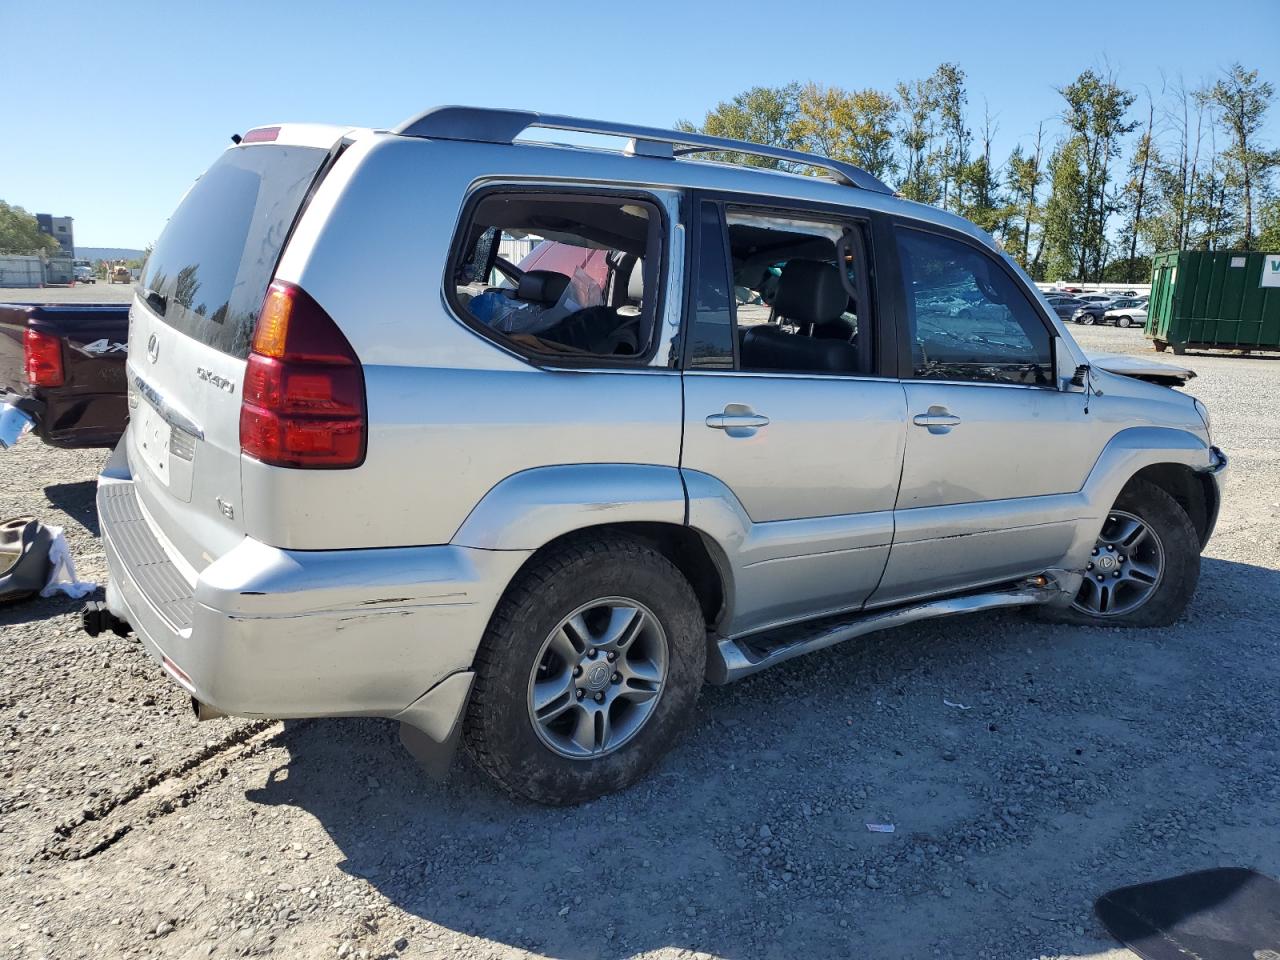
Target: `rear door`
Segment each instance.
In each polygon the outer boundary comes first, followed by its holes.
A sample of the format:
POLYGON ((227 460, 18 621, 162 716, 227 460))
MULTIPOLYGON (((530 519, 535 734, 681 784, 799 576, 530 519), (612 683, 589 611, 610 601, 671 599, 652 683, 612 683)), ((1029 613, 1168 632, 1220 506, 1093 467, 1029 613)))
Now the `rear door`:
POLYGON ((827 220, 806 210, 749 210, 707 200, 697 201, 686 323, 684 430, 682 468, 690 494, 690 523, 703 525, 701 494, 725 489, 741 508, 745 532, 734 556, 736 589, 734 619, 725 632, 738 635, 775 624, 858 607, 878 584, 892 541, 892 512, 902 460, 905 404, 903 389, 896 379, 876 375, 876 362, 867 339, 873 336, 865 244, 840 246, 853 230, 866 238, 866 222, 827 220), (845 323, 867 349, 833 339, 817 340, 808 315, 781 316, 788 303, 805 298, 788 277, 826 273, 828 282, 847 261, 855 278, 862 277, 860 296, 850 291, 844 315, 836 306, 829 327, 845 323), (779 354, 791 357, 791 368, 759 362, 750 345, 762 328, 779 342, 779 354), (850 360, 846 369, 805 367, 803 358, 838 359, 843 347, 850 360))
POLYGON ((254 325, 287 236, 330 151, 328 145, 267 142, 243 143, 227 150, 188 192, 162 233, 148 259, 130 314, 128 374, 130 415, 127 448, 141 503, 190 568, 198 571, 238 543, 244 536, 243 512, 240 506, 240 392, 254 325))

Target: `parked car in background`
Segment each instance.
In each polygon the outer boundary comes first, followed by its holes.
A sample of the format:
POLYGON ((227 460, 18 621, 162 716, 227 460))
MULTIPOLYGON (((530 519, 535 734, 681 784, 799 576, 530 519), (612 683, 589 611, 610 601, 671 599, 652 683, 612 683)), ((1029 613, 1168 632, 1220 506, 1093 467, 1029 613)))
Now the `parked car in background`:
POLYGON ((1129 298, 1116 300, 1110 309, 1104 311, 1100 323, 1112 323, 1119 327, 1144 326, 1147 318, 1146 303, 1146 298, 1129 298))
POLYGON ((459 739, 493 781, 518 796, 545 803, 582 802, 636 782, 692 721, 703 682, 725 683, 872 631, 927 618, 1026 605, 1069 623, 1132 627, 1174 623, 1196 589, 1201 551, 1214 529, 1226 459, 1211 443, 1207 412, 1194 398, 1095 365, 991 237, 957 215, 903 199, 863 169, 815 155, 685 132, 507 110, 439 107, 387 131, 286 123, 250 131, 193 184, 156 243, 134 297, 128 369, 134 416, 99 478, 98 506, 109 581, 104 605, 86 610, 87 631, 132 627, 153 660, 192 697, 197 717, 395 717, 404 742, 422 761, 444 769, 459 739), (624 151, 588 150, 522 140, 530 127, 631 139, 624 151), (697 153, 748 154, 825 169, 833 180, 689 158, 697 153), (552 243, 526 271, 498 254, 532 236, 552 243), (761 304, 739 304, 735 288, 764 293, 761 304))
POLYGON ((1112 306, 1114 301, 1108 297, 1100 299, 1088 299, 1081 297, 1079 306, 1072 312, 1071 317, 1073 322, 1085 325, 1091 325, 1101 322, 1104 314, 1112 306))
POLYGON ((9 405, 33 422, 34 433, 45 442, 58 447, 113 447, 123 434, 127 417, 125 366, 128 319, 128 304, 0 304, 0 406, 9 405))
POLYGON ((75 279, 77 283, 83 283, 96 284, 96 275, 90 265, 77 265, 75 268, 75 279))
POLYGON ((1056 294, 1047 294, 1046 299, 1058 317, 1064 320, 1070 320, 1078 308, 1084 306, 1086 302, 1076 297, 1056 294))

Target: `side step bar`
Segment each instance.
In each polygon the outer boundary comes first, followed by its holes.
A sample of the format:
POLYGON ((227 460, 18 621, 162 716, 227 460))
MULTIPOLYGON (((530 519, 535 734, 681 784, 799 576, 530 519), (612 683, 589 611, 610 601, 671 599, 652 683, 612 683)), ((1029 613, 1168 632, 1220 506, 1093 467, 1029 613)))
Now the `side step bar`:
POLYGON ((1061 587, 1048 578, 1041 577, 1012 586, 986 592, 955 596, 894 608, 826 618, 736 639, 718 638, 710 651, 706 667, 706 681, 719 686, 759 672, 784 661, 869 633, 921 620, 998 609, 1041 604, 1061 595, 1061 587))

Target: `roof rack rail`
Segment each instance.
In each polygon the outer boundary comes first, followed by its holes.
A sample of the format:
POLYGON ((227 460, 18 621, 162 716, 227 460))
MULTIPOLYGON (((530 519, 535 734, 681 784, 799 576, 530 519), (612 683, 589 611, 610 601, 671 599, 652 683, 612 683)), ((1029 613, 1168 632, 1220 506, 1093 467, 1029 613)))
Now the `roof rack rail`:
POLYGON ((880 193, 893 194, 892 190, 876 177, 854 165, 805 152, 696 133, 516 110, 459 106, 438 106, 406 120, 390 131, 400 135, 421 138, 509 144, 530 127, 630 138, 624 153, 635 155, 668 159, 697 153, 733 152, 810 166, 828 171, 841 183, 880 193))

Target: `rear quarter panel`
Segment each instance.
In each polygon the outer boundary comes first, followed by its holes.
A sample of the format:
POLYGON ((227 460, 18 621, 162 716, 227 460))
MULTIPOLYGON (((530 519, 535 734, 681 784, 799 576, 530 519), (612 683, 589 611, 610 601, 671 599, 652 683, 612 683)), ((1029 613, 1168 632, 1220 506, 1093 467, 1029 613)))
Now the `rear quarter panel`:
MULTIPOLYGON (((281 470, 248 458, 242 459, 242 496, 247 534, 275 546, 294 549, 407 546, 448 543, 484 496, 508 477, 542 467, 572 464, 640 464, 676 468, 679 463, 682 403, 680 375, 656 360, 650 367, 593 371, 538 369, 469 329, 454 316, 442 293, 446 266, 462 203, 476 179, 545 178, 566 168, 552 153, 375 137, 351 145, 312 198, 282 258, 276 276, 308 291, 341 328, 364 365, 370 426, 366 461, 350 470, 281 470)), ((667 267, 684 262, 674 240, 667 267)))

